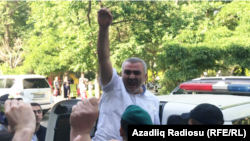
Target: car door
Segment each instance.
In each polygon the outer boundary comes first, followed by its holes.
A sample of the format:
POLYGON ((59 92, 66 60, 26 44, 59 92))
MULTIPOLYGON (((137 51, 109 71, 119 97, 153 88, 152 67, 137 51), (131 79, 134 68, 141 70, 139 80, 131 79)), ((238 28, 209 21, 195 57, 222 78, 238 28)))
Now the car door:
MULTIPOLYGON (((45 141, 68 141, 70 140, 70 116, 72 109, 72 108, 78 101, 82 101, 77 99, 71 99, 73 100, 69 100, 61 101, 55 104, 51 110, 49 117, 48 125, 47 128, 45 141)), ((91 132, 91 138, 94 136, 96 128, 94 124, 92 131, 91 132)))

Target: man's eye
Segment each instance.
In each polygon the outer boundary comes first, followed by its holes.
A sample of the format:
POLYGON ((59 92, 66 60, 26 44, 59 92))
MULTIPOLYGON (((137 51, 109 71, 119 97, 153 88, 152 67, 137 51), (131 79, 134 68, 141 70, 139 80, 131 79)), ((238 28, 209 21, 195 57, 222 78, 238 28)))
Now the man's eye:
POLYGON ((128 75, 132 74, 131 73, 131 71, 129 70, 125 70, 124 73, 128 75))
POLYGON ((142 73, 139 71, 134 71, 135 76, 136 75, 140 75, 142 73))

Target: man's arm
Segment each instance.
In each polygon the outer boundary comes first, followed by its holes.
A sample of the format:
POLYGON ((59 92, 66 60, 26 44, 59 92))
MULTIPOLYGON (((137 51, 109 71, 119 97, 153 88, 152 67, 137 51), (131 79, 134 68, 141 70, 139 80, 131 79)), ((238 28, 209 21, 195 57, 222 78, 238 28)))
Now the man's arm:
POLYGON ((103 8, 101 8, 98 12, 98 16, 99 30, 97 48, 98 56, 98 60, 100 68, 101 82, 104 85, 108 84, 110 81, 111 80, 113 71, 112 66, 110 59, 110 55, 109 40, 109 26, 111 25, 113 18, 113 17, 109 9, 103 8))
POLYGON ((32 108, 30 104, 26 104, 21 100, 7 100, 5 103, 5 114, 8 120, 8 121, 10 128, 10 132, 16 133, 15 134, 12 141, 28 141, 32 139, 32 136, 35 131, 35 122, 36 124, 35 116, 33 112, 32 108))
POLYGON ((34 132, 31 132, 33 131, 23 129, 23 130, 16 131, 12 140, 13 141, 30 141, 32 138, 32 136, 34 132))
POLYGON ((89 99, 84 99, 73 106, 72 111, 70 118, 71 131, 70 134, 70 141, 91 141, 90 134, 91 131, 98 117, 98 111, 99 113, 98 106, 98 99, 96 98, 91 98, 89 99))

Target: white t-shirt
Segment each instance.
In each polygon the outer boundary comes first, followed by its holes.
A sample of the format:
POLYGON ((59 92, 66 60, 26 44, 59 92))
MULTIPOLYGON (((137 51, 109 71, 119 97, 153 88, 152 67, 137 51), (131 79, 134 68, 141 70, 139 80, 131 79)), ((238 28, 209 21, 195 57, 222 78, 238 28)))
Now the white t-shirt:
POLYGON ((154 124, 158 125, 160 124, 159 115, 159 101, 155 95, 148 91, 147 91, 145 86, 143 86, 144 92, 145 93, 139 94, 131 94, 127 92, 121 77, 118 76, 116 71, 113 67, 113 73, 111 81, 106 85, 104 87, 101 83, 101 79, 100 82, 101 86, 103 86, 103 94, 100 101, 99 108, 100 112, 98 121, 97 130, 95 133, 95 135, 92 139, 92 141, 105 141, 113 139, 122 140, 122 139, 119 132, 120 126, 121 117, 126 108, 130 105, 137 105, 139 106, 148 112, 154 124))

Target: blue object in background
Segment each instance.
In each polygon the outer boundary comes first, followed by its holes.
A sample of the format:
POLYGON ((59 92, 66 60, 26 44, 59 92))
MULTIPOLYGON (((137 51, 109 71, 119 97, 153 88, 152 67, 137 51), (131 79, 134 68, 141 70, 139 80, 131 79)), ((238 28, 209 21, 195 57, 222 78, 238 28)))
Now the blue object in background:
POLYGON ((250 85, 242 84, 229 84, 228 87, 228 91, 232 91, 243 92, 250 92, 250 85))

